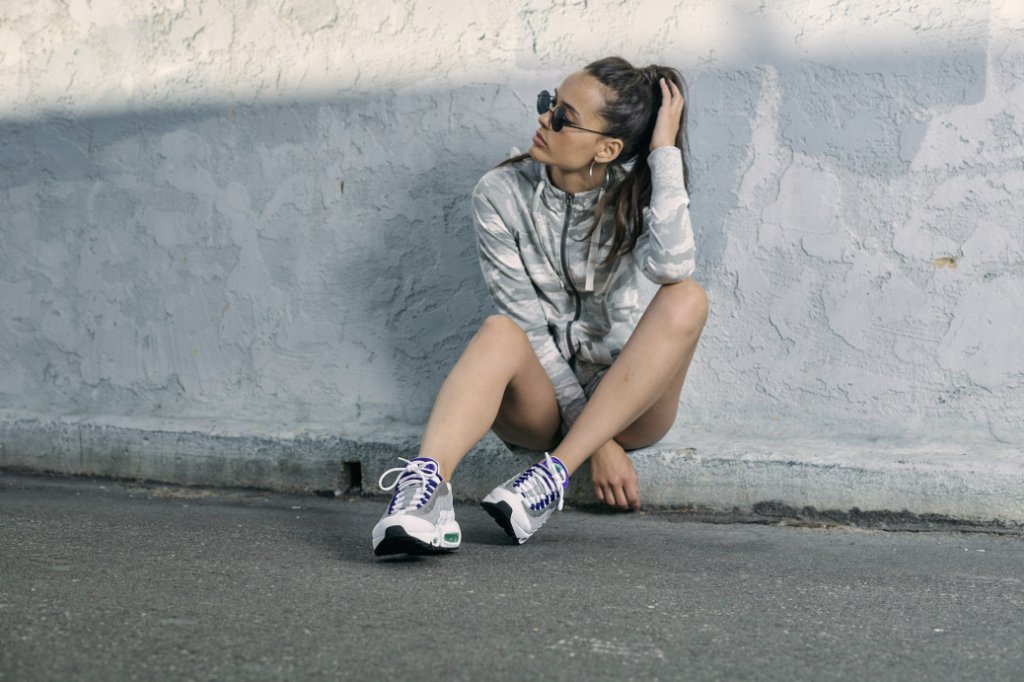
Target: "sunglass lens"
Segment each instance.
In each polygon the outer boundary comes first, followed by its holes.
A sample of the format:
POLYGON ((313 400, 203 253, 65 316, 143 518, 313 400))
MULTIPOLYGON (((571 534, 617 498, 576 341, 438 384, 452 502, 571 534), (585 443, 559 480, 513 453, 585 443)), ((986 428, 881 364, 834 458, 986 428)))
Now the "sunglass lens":
POLYGON ((537 97, 537 108, 538 114, 544 114, 550 110, 551 100, 551 94, 546 90, 542 90, 537 97))
POLYGON ((559 132, 565 124, 565 109, 561 107, 556 107, 552 116, 551 123, 552 130, 555 132, 559 132))

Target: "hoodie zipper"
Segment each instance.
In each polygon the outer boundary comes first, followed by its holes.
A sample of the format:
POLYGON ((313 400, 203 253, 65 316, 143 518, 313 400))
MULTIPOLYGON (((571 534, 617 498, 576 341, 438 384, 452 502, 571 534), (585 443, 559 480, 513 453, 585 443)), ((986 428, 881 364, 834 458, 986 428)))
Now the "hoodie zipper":
POLYGON ((573 320, 566 323, 566 341, 570 352, 569 365, 575 371, 576 352, 572 337, 572 324, 580 319, 581 311, 581 298, 572 280, 567 260, 567 238, 571 219, 574 195, 569 194, 566 206, 561 245, 561 260, 566 282, 575 300, 575 312, 573 320))

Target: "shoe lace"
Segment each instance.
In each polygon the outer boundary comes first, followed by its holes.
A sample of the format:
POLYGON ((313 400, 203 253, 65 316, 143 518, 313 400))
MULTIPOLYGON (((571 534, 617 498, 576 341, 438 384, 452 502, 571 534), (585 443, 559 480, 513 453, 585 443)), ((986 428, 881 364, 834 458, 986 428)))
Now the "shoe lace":
POLYGON ((437 466, 433 461, 411 460, 399 457, 405 463, 405 466, 389 469, 382 474, 378 482, 379 487, 385 491, 395 490, 387 513, 392 514, 399 510, 418 509, 428 502, 440 481, 437 471, 437 466), (392 474, 397 474, 395 480, 388 485, 384 485, 385 478, 392 474))
POLYGON ((532 465, 513 481, 513 488, 525 498, 532 510, 539 511, 549 507, 557 498, 557 510, 561 510, 563 506, 563 496, 564 486, 567 478, 554 463, 549 454, 545 452, 545 460, 532 465))

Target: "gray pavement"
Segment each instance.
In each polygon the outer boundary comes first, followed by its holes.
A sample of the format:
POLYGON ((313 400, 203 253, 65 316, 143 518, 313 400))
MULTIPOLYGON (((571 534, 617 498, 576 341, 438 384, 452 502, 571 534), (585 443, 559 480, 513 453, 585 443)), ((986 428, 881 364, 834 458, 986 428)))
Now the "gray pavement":
POLYGON ((383 510, 383 498, 322 497, 119 483, 102 480, 0 475, 0 681, 60 680, 575 679, 600 680, 1024 680, 1024 539, 1018 533, 886 532, 837 527, 699 523, 680 513, 605 514, 567 509, 523 547, 514 547, 485 513, 474 505, 456 505, 466 540, 459 552, 443 557, 377 560, 370 549, 369 531, 383 510))

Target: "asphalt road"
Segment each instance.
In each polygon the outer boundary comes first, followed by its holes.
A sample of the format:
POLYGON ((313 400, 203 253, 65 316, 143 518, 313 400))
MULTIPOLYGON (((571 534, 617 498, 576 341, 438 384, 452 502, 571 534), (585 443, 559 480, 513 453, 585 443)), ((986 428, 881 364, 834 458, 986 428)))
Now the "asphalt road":
POLYGON ((1019 535, 938 532, 894 533, 853 529, 699 523, 677 514, 562 512, 525 545, 517 548, 478 506, 455 506, 465 539, 461 550, 443 557, 376 559, 368 535, 385 504, 383 498, 288 496, 250 491, 201 490, 100 481, 0 475, 0 680, 528 680, 1024 680, 1024 539, 1019 535))

